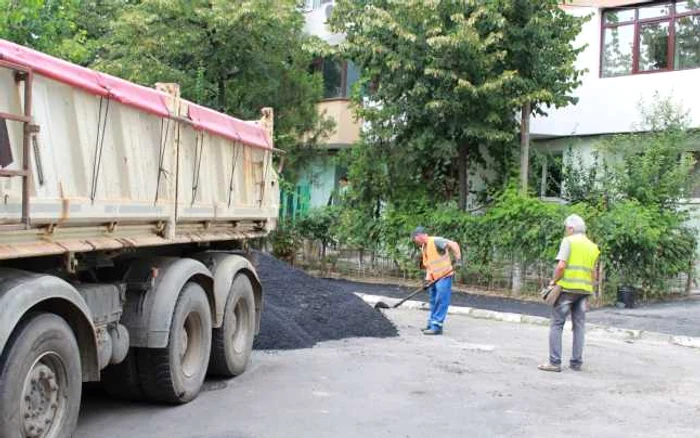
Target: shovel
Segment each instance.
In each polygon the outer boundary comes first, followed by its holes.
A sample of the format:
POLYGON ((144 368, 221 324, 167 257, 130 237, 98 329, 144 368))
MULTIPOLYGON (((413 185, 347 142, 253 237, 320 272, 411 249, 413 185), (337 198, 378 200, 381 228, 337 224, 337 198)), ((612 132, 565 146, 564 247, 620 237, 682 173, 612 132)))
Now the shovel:
POLYGON ((451 273, 438 279, 431 282, 412 292, 397 303, 391 306, 382 301, 378 301, 373 307, 378 310, 381 309, 391 309, 396 308, 415 296, 431 287, 440 280, 448 276, 453 274, 453 271, 451 273))

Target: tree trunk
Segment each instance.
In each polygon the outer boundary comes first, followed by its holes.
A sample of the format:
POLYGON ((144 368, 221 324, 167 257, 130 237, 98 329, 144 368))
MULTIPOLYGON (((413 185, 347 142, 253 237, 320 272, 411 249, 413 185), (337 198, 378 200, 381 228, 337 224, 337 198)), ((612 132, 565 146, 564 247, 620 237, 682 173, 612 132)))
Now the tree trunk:
POLYGON ((218 103, 219 109, 221 112, 225 112, 226 104, 227 101, 226 96, 226 84, 224 79, 220 79, 218 82, 218 103))
POLYGON ((459 201, 458 205, 461 210, 467 210, 468 186, 468 144, 463 144, 459 146, 458 157, 458 168, 459 190, 459 201))
POLYGON ((282 156, 280 157, 277 169, 277 174, 280 175, 282 174, 284 169, 285 163, 285 157, 284 155, 280 155, 282 156))
POLYGON ((528 190, 528 181, 529 159, 530 134, 529 129, 530 123, 531 106, 529 101, 522 106, 521 123, 521 163, 520 167, 521 187, 522 194, 526 194, 528 190))

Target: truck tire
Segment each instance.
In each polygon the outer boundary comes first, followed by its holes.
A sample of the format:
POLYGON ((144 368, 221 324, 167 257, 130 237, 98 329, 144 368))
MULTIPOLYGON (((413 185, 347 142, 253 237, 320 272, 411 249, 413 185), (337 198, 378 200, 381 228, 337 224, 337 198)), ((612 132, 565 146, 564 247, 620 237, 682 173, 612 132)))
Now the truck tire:
POLYGON ((243 373, 249 361, 255 333, 255 307, 253 287, 249 278, 244 274, 239 274, 233 280, 227 300, 224 313, 224 318, 222 327, 214 329, 212 335, 212 351, 209 372, 212 375, 224 377, 233 377, 243 373))
POLYGON ((0 361, 0 436, 4 438, 63 438, 71 435, 76 427, 81 401, 82 380, 80 354, 77 342, 69 325, 60 317, 47 313, 38 313, 30 316, 20 323, 13 333, 0 361))
POLYGON ((181 291, 174 310, 169 336, 168 347, 163 349, 138 349, 137 354, 139 378, 144 395, 152 401, 179 404, 189 402, 198 395, 205 378, 210 356, 212 329, 210 305, 203 287, 193 282, 187 282, 181 291))
POLYGON ((143 394, 140 386, 136 360, 137 349, 131 347, 126 357, 120 364, 111 365, 104 369, 101 374, 101 385, 108 395, 117 398, 132 401, 139 401, 143 400, 143 394))

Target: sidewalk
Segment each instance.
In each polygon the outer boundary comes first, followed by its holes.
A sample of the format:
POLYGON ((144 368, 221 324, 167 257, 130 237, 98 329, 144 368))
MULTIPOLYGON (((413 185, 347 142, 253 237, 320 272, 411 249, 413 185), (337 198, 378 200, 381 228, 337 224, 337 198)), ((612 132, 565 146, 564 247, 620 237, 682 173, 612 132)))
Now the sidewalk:
MULTIPOLYGON (((631 309, 622 309, 611 307, 592 310, 587 315, 587 322, 603 326, 680 336, 700 337, 700 297, 669 302, 650 304, 631 309)), ((461 307, 549 318, 550 308, 542 303, 478 294, 454 292, 451 305, 457 307, 461 307)), ((331 282, 337 287, 349 292, 369 295, 402 298, 411 292, 410 288, 394 285, 372 284, 341 280, 326 280, 331 282)), ((428 303, 428 296, 424 291, 411 300, 428 303)))

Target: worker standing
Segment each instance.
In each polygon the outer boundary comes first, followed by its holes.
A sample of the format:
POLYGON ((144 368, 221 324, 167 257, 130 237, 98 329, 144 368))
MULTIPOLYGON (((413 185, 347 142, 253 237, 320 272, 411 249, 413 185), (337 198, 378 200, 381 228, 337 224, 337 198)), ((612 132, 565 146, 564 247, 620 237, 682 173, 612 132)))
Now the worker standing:
POLYGON ((426 335, 442 335, 443 328, 451 298, 454 271, 450 256, 450 251, 454 256, 457 266, 462 266, 460 246, 456 242, 440 237, 428 236, 423 227, 417 227, 411 234, 412 240, 421 247, 423 265, 426 270, 425 283, 435 283, 428 289, 430 300, 430 313, 427 327, 421 331, 426 335))
POLYGON ((585 313, 587 309, 587 300, 594 290, 594 285, 597 281, 597 265, 600 252, 598 246, 586 236, 586 226, 584 221, 579 215, 572 215, 565 219, 566 236, 561 243, 553 279, 550 283, 550 287, 561 288, 560 293, 553 306, 549 338, 549 362, 537 367, 542 371, 561 372, 562 332, 567 316, 571 314, 573 329, 573 345, 570 363, 570 369, 577 371, 581 371, 585 331, 585 313))

